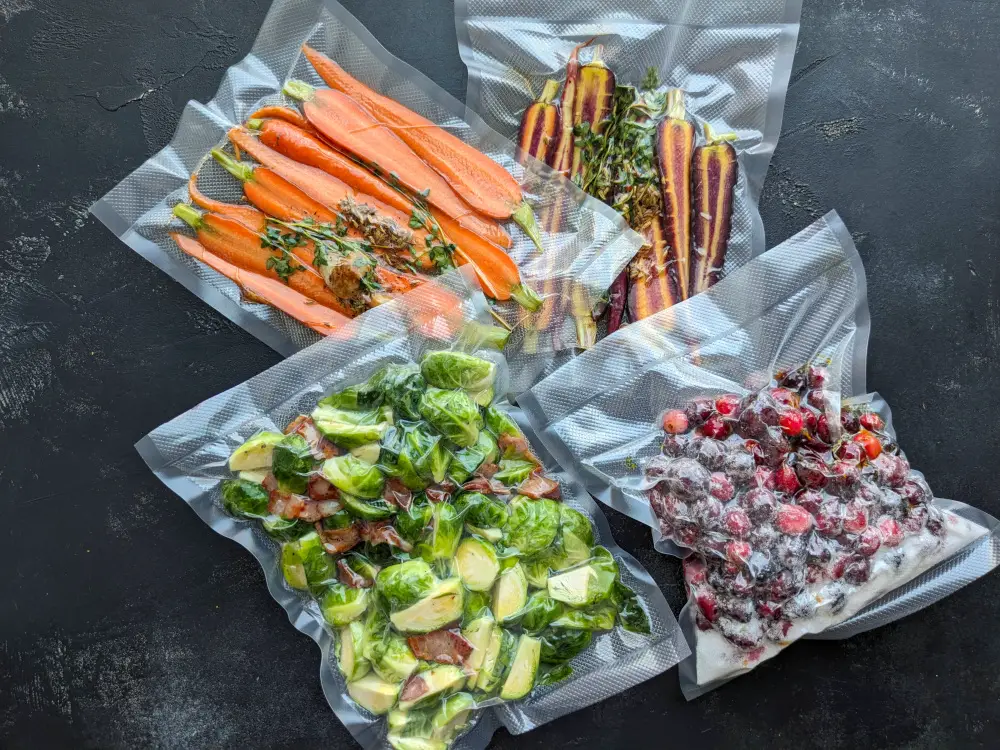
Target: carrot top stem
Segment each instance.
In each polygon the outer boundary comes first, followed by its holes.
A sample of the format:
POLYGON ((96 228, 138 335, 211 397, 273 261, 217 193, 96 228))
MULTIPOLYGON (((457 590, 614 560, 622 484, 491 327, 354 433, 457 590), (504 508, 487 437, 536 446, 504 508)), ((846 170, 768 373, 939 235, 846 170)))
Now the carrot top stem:
POLYGON ((667 117, 674 119, 685 119, 686 114, 684 92, 680 89, 670 89, 667 95, 667 117))
POLYGON ((192 206, 186 203, 177 203, 173 209, 173 214, 194 229, 199 229, 202 224, 202 213, 192 206))
POLYGON ((522 307, 529 311, 536 311, 542 306, 542 301, 535 291, 526 285, 522 283, 511 289, 511 297, 522 307))
POLYGON ((541 94, 538 98, 537 101, 548 104, 554 102, 558 94, 560 86, 560 81, 555 79, 547 79, 543 87, 541 94))
POLYGON ((706 122, 704 126, 704 135, 708 145, 714 145, 719 143, 735 141, 738 140, 738 136, 735 132, 731 132, 722 134, 716 134, 709 123, 706 122))
POLYGON ((294 80, 290 80, 284 84, 282 91, 287 95, 297 100, 306 101, 312 98, 315 92, 314 87, 302 81, 294 80))
POLYGON ((246 127, 249 129, 258 130, 262 127, 264 120, 263 118, 251 118, 246 121, 246 127))
POLYGON ((541 242, 540 231, 530 205, 525 201, 512 213, 511 218, 521 227, 531 240, 540 253, 545 252, 541 242))
POLYGON ((242 182, 247 182, 253 179, 254 167, 250 164, 239 161, 217 148, 211 150, 211 156, 227 171, 242 182))

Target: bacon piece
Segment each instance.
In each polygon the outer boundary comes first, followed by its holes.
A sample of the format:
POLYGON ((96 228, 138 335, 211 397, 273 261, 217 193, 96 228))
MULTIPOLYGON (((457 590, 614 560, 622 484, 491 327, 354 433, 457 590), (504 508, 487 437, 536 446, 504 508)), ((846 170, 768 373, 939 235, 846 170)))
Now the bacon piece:
POLYGON ((429 691, 430 687, 422 674, 417 674, 410 677, 403 686, 398 699, 402 702, 414 701, 424 695, 429 691))
POLYGON ((490 479, 498 472, 500 467, 494 463, 484 462, 478 467, 474 473, 475 476, 490 479))
POLYGON ((307 493, 312 500, 318 501, 337 500, 339 497, 339 492, 336 487, 320 474, 314 474, 309 477, 307 493))
POLYGON ((361 539, 371 544, 388 544, 407 552, 412 551, 412 545, 402 538, 388 520, 380 521, 359 521, 357 525, 359 534, 361 539))
POLYGON ((268 473, 262 482, 262 487, 270 493, 271 493, 278 489, 278 483, 275 477, 270 473, 268 473))
POLYGON ((489 491, 494 494, 499 495, 507 495, 511 494, 510 489, 500 481, 495 479, 489 479, 489 491))
POLYGON ((407 641, 415 656, 419 659, 445 664, 458 665, 463 664, 473 650, 472 644, 457 630, 446 630, 442 629, 425 634, 408 637, 407 641))
POLYGON ((297 433, 305 439, 314 457, 318 460, 330 458, 341 454, 340 449, 318 431, 312 418, 306 415, 299 415, 285 428, 285 434, 297 433))
POLYGON ((462 485, 462 489, 466 491, 485 493, 491 492, 491 480, 481 476, 477 476, 462 485))
POLYGON ((498 446, 502 456, 508 458, 517 456, 540 466, 541 462, 533 452, 528 440, 522 436, 513 436, 504 434, 499 437, 498 442, 498 446))
POLYGON ((268 509, 269 513, 280 516, 287 519, 298 519, 305 510, 308 498, 304 496, 285 492, 278 489, 270 491, 268 509))
POLYGON ((338 575, 339 579, 342 583, 350 588, 369 588, 373 586, 374 582, 356 572, 347 564, 345 560, 341 559, 337 561, 338 575))
POLYGON ((518 488, 519 493, 528 497, 536 499, 545 498, 551 498, 556 499, 560 498, 560 486, 557 482, 541 474, 533 474, 523 481, 518 488))
POLYGON ((425 490, 425 494, 428 500, 433 503, 439 503, 448 501, 453 491, 457 488, 455 484, 449 481, 445 481, 431 486, 425 490))
POLYGON ((325 550, 331 554, 341 554, 350 550, 360 543, 361 537, 356 524, 339 529, 324 529, 321 524, 316 524, 317 532, 322 539, 325 550))
POLYGON ((385 482, 383 493, 383 499, 390 504, 395 505, 407 511, 410 507, 412 502, 412 493, 398 478, 390 478, 385 482))

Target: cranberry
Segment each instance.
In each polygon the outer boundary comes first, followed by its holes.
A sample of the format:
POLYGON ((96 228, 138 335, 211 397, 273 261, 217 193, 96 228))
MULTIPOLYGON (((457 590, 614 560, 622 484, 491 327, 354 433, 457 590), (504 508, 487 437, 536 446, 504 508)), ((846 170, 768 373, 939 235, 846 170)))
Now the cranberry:
POLYGON ((880 532, 875 528, 870 527, 862 531, 859 537, 857 547, 858 553, 865 557, 870 557, 874 556, 880 547, 882 542, 880 532))
POLYGON ((829 562, 832 556, 831 542, 817 534, 809 534, 806 550, 807 558, 812 562, 829 562))
POLYGON ((711 622, 707 620, 701 612, 696 612, 696 624, 700 631, 708 631, 713 629, 713 626, 711 622))
POLYGON ((773 493, 762 487, 757 487, 746 492, 738 500, 740 506, 744 509, 755 524, 761 524, 769 522, 775 517, 777 510, 777 502, 773 493))
POLYGON ((722 440, 728 437, 732 432, 732 427, 730 423, 717 414, 713 414, 703 423, 699 429, 700 433, 710 438, 722 440))
POLYGON ((881 508, 888 513, 895 515, 899 514, 902 510, 903 504, 903 500, 899 493, 891 489, 885 488, 881 488, 881 508))
POLYGON ((927 530, 934 535, 941 537, 945 535, 946 531, 943 516, 937 509, 931 506, 929 510, 929 514, 926 523, 927 530))
POLYGON ((763 453, 763 464, 774 467, 781 463, 792 449, 791 445, 787 437, 777 428, 769 428, 766 432, 762 434, 759 444, 761 452, 763 453))
POLYGON ((865 452, 861 445, 854 442, 846 441, 840 443, 835 450, 835 455, 842 460, 849 461, 856 463, 860 463, 865 457, 865 452))
POLYGON ((740 566, 733 566, 730 562, 726 565, 737 568, 738 572, 734 575, 725 578, 723 588, 727 591, 736 596, 743 597, 747 597, 753 594, 753 587, 751 581, 744 575, 740 566))
POLYGON ((876 478, 880 483, 894 487, 899 487, 906 481, 910 469, 908 461, 904 457, 883 453, 870 463, 874 469, 876 478))
POLYGON ((855 534, 859 534, 867 528, 868 524, 868 517, 866 508, 859 502, 855 500, 847 504, 844 511, 843 528, 846 533, 855 534))
POLYGON ((686 453, 688 457, 694 459, 710 471, 717 471, 723 468, 727 452, 725 444, 720 441, 707 437, 697 437, 688 444, 686 453))
POLYGON ((686 414, 683 410, 676 409, 665 412, 662 419, 662 424, 664 431, 670 434, 676 434, 685 433, 689 427, 689 421, 686 414))
POLYGON ((714 529, 718 527, 725 509, 723 503, 714 497, 710 496, 699 500, 695 508, 695 513, 698 521, 705 529, 714 529))
POLYGON ((781 617, 781 606, 778 602, 758 600, 756 604, 756 610, 758 615, 764 619, 775 619, 781 617))
POLYGON ((746 512, 738 508, 734 508, 726 512, 723 518, 723 527, 728 534, 733 537, 739 539, 745 538, 751 530, 752 526, 750 519, 746 512))
POLYGON ((807 403, 819 411, 824 413, 830 410, 830 398, 824 390, 811 390, 806 397, 807 403))
POLYGON ((779 535, 773 526, 765 524, 754 527, 750 535, 750 542, 755 549, 764 550, 770 549, 778 539, 779 535))
POLYGON ((697 398, 690 402, 685 408, 686 415, 690 424, 693 426, 700 424, 710 416, 711 416, 714 410, 714 404, 712 400, 707 398, 697 398))
POLYGON ((705 590, 699 593, 696 600, 702 615, 710 622, 715 622, 718 616, 718 602, 714 592, 705 590))
POLYGON ((835 485, 844 489, 849 489, 854 487, 861 481, 861 473, 857 466, 850 462, 841 460, 834 463, 830 468, 830 476, 835 485))
POLYGON ((752 618, 754 614, 754 605, 752 599, 729 596, 719 600, 719 608, 722 613, 727 616, 744 623, 749 622, 752 618))
POLYGON ((693 548, 696 544, 700 536, 700 531, 697 525, 692 522, 685 521, 675 525, 673 537, 676 542, 684 546, 693 548))
POLYGON ((824 566, 811 564, 807 567, 806 578, 807 583, 812 584, 818 583, 826 578, 824 566))
POLYGON ((899 524, 894 518, 887 516, 883 516, 877 521, 876 526, 880 534, 882 540, 882 544, 887 547, 896 547, 902 542, 903 532, 899 524))
POLYGON ((878 414, 871 412, 866 412, 860 416, 859 421, 861 427, 873 432, 882 430, 885 425, 884 421, 878 414))
POLYGON ((815 412, 808 408, 803 408, 799 410, 803 419, 804 429, 807 433, 812 434, 816 432, 818 422, 817 415, 815 412))
POLYGON ((723 617, 719 619, 716 626, 725 638, 739 648, 746 650, 757 649, 764 640, 764 630, 761 621, 755 617, 748 623, 742 623, 730 618, 723 617))
POLYGON ((725 474, 716 472, 711 475, 711 487, 710 491, 712 496, 723 502, 728 502, 735 496, 735 489, 733 484, 725 474))
POLYGON ((646 478, 653 481, 657 481, 662 479, 666 476, 673 461, 667 457, 661 456, 654 456, 646 463, 645 470, 645 474, 646 478))
POLYGON ((682 436, 670 434, 666 436, 663 441, 661 450, 664 455, 670 457, 679 457, 684 455, 687 442, 682 436))
POLYGON ((860 427, 860 423, 858 417, 853 411, 843 410, 840 416, 841 425, 844 430, 850 433, 854 433, 858 431, 860 427))
POLYGON ((781 601, 795 595, 797 587, 795 577, 791 571, 786 569, 779 572, 777 576, 769 583, 770 598, 776 601, 781 601))
POLYGON ((746 541, 730 541, 725 546, 725 555, 727 560, 734 563, 746 563, 750 559, 752 552, 751 546, 746 541))
POLYGON ((819 510, 824 499, 822 494, 815 490, 807 489, 798 493, 795 498, 796 503, 811 513, 815 513, 819 510))
POLYGON ((801 412, 797 410, 787 410, 780 415, 779 422, 782 431, 786 435, 793 437, 800 435, 804 429, 805 423, 801 412))
POLYGON ((829 537, 835 537, 841 535, 843 528, 843 514, 841 504, 836 500, 827 500, 822 503, 820 508, 814 515, 816 527, 820 534, 829 537))
POLYGON ((906 533, 913 534, 918 533, 923 529, 927 522, 928 518, 928 511, 926 506, 920 505, 911 508, 908 515, 902 522, 902 527, 906 533))
POLYGON ((850 439, 859 444, 864 450, 869 460, 877 458, 882 451, 882 447, 877 437, 872 433, 865 430, 861 430, 850 439))
POLYGON ((813 518, 809 512, 799 506, 788 504, 780 504, 777 510, 776 526, 784 534, 796 536, 806 533, 813 526, 813 518))
POLYGON ((752 484, 756 487, 772 490, 775 488, 774 472, 770 469, 763 466, 758 466, 754 473, 752 484))
POLYGON ((767 427, 778 425, 779 418, 777 410, 774 406, 759 398, 743 408, 738 421, 738 433, 744 437, 757 438, 766 431, 767 427))
POLYGON ((870 564, 867 558, 861 557, 852 557, 846 564, 843 569, 842 575, 843 579, 849 583, 856 585, 862 584, 868 581, 870 576, 870 564))
POLYGON ((706 566, 704 561, 692 555, 684 559, 682 564, 684 576, 686 583, 691 586, 697 586, 705 582, 706 578, 706 566))
POLYGON ((716 399, 715 404, 715 408, 718 413, 723 416, 735 418, 739 409, 741 401, 740 397, 734 394, 727 394, 716 399))
POLYGON ((744 443, 744 447, 752 456, 756 464, 765 465, 766 461, 765 453, 759 441, 754 439, 747 439, 744 443))
POLYGON ((786 463, 781 465, 774 473, 774 477, 775 489, 790 495, 795 494, 801 486, 794 468, 786 463))
POLYGON ((821 460, 812 456, 802 456, 798 461, 796 465, 796 471, 799 478, 803 484, 807 487, 818 489, 826 485, 828 479, 825 466, 821 460))
POLYGON ((852 494, 855 498, 868 505, 873 506, 879 504, 882 499, 882 492, 879 487, 868 479, 863 478, 853 490, 852 494))
POLYGON ((673 460, 668 467, 664 475, 664 480, 671 492, 683 501, 697 500, 709 494, 710 486, 710 472, 696 461, 689 458, 679 458, 673 460))
POLYGON ((810 365, 807 371, 808 385, 815 389, 824 387, 829 381, 829 373, 826 368, 814 365, 810 365))
POLYGON ((784 406, 792 408, 797 408, 799 403, 799 396, 786 388, 779 387, 770 389, 769 394, 775 402, 784 406))
POLYGON ((932 493, 924 481, 915 476, 914 478, 904 483, 897 490, 903 499, 912 506, 929 503, 932 498, 932 493))
POLYGON ((817 418, 816 436, 819 440, 828 445, 832 442, 832 435, 829 426, 829 421, 826 414, 822 414, 817 418))
POLYGON ((802 370, 793 370, 783 375, 779 380, 783 386, 798 391, 803 390, 807 383, 806 377, 802 370))
POLYGON ((724 470, 732 481, 738 485, 743 485, 749 482, 753 478, 755 467, 755 462, 753 456, 747 451, 741 449, 737 449, 727 453, 724 459, 724 470))

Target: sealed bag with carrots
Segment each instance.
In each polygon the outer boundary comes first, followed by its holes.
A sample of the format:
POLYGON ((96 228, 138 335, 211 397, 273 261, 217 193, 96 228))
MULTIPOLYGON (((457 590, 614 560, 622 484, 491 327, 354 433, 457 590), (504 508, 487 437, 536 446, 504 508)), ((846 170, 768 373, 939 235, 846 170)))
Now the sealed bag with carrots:
MULTIPOLYGON (((580 330, 583 345, 594 340, 590 311, 643 242, 615 212, 545 165, 517 162, 515 146, 480 121, 465 122, 465 108, 416 71, 390 56, 357 21, 335 3, 277 1, 269 12, 251 54, 227 72, 215 98, 208 104, 188 103, 173 141, 95 204, 91 210, 123 240, 221 312, 286 355, 344 328, 345 323, 459 266, 469 266, 493 304, 496 319, 521 340, 547 296, 567 290, 587 312, 576 325, 568 311, 554 321, 580 330)), ((580 345, 575 338, 560 346, 580 345)))

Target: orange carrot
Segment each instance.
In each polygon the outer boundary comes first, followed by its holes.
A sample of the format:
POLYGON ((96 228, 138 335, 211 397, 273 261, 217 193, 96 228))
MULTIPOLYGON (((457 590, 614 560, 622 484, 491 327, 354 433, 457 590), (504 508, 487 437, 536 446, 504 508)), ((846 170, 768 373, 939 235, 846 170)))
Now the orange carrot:
POLYGON ((427 202, 479 235, 498 244, 506 233, 496 222, 476 214, 455 192, 443 178, 423 161, 395 134, 377 121, 355 101, 343 93, 330 89, 317 89, 300 81, 288 81, 283 90, 290 96, 302 100, 305 116, 326 140, 338 148, 352 154, 371 167, 375 172, 396 180, 413 194, 425 194, 427 202))
POLYGON ((208 266, 235 282, 248 297, 257 300, 263 300, 322 335, 327 335, 349 321, 348 317, 323 305, 291 288, 279 280, 247 271, 208 251, 199 241, 175 231, 170 235, 184 253, 208 266))
POLYGON ((205 196, 197 187, 198 171, 189 176, 188 189, 191 200, 194 204, 206 210, 237 220, 248 228, 255 231, 264 231, 266 223, 266 217, 253 207, 226 203, 205 196))
POLYGON ((313 128, 302 114, 296 110, 290 107, 280 106, 265 106, 252 113, 247 119, 248 127, 250 122, 269 118, 283 121, 291 124, 311 133, 315 132, 313 128))
POLYGON ((422 159, 443 176, 466 203, 483 215, 499 219, 508 219, 524 209, 522 190, 515 179, 497 163, 474 148, 398 102, 378 93, 351 76, 332 60, 307 45, 302 45, 304 54, 323 80, 332 88, 341 91, 366 109, 377 121, 391 130, 422 159))

